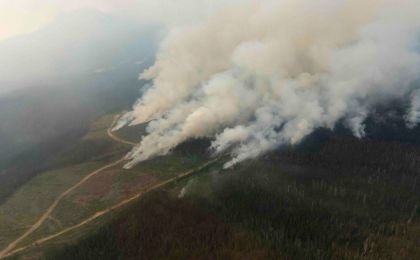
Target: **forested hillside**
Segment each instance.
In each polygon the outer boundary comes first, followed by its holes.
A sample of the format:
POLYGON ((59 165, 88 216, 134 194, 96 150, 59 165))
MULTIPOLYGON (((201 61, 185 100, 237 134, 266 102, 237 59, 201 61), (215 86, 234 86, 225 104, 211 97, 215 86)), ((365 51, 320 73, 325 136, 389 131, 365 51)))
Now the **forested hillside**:
MULTIPOLYGON (((221 165, 215 166, 186 181, 160 192, 151 195, 121 212, 111 221, 92 234, 59 250, 48 252, 48 259, 114 259, 118 258, 127 259, 212 259, 217 258, 234 259, 416 259, 420 257, 420 181, 420 149, 418 145, 382 140, 360 140, 347 135, 333 134, 324 138, 322 142, 308 142, 300 147, 279 150, 257 160, 248 162, 229 170, 221 170, 221 165)), ((190 142, 190 146, 200 147, 204 153, 205 143, 190 142)))

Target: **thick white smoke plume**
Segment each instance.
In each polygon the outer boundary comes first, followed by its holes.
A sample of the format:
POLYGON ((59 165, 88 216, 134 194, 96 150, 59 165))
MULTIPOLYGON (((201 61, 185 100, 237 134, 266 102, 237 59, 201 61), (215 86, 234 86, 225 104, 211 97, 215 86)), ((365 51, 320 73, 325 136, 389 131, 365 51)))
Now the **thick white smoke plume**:
POLYGON ((379 0, 261 0, 247 1, 222 11, 202 24, 173 31, 163 43, 154 66, 142 74, 142 78, 153 80, 153 84, 126 116, 121 123, 139 124, 150 121, 147 134, 140 143, 128 156, 131 161, 125 166, 130 167, 141 161, 170 152, 174 147, 190 138, 208 137, 215 138, 211 147, 216 154, 228 151, 232 152, 232 159, 224 166, 229 167, 244 160, 256 157, 283 144, 296 144, 318 127, 333 128, 340 119, 360 138, 364 135, 363 123, 373 106, 397 98, 412 97, 410 110, 406 118, 410 126, 414 126, 420 119, 420 93, 413 84, 420 76, 419 34, 420 30, 420 2, 412 0, 393 1, 379 0))

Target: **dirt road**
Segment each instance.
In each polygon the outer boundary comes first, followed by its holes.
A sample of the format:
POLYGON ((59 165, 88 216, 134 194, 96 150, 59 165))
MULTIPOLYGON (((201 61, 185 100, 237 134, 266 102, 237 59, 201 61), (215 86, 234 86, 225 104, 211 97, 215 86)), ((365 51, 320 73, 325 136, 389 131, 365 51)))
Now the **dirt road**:
MULTIPOLYGON (((105 166, 89 174, 76 184, 71 187, 61 194, 38 220, 35 224, 34 224, 23 234, 18 238, 12 242, 4 249, 0 253, 0 258, 8 257, 31 247, 37 246, 85 225, 112 211, 122 207, 150 192, 190 176, 217 161, 219 159, 215 159, 208 162, 195 169, 180 174, 168 180, 145 189, 135 195, 101 211, 95 213, 95 214, 76 225, 66 228, 57 233, 38 240, 27 246, 16 249, 16 245, 31 234, 40 227, 51 214, 63 198, 86 182, 86 181, 98 174, 123 162, 125 159, 124 157, 119 160, 105 166)), ((122 139, 114 135, 111 130, 117 119, 117 116, 107 131, 110 138, 118 142, 131 145, 136 145, 136 144, 122 139)))
POLYGON ((2 257, 10 256, 32 247, 38 246, 53 239, 77 229, 103 216, 136 200, 140 198, 144 195, 152 191, 157 190, 165 186, 176 182, 190 176, 217 161, 219 159, 215 159, 208 162, 195 169, 188 171, 168 180, 153 186, 149 187, 133 196, 122 201, 114 205, 96 213, 78 224, 64 229, 57 233, 43 238, 38 240, 27 246, 22 247, 9 252, 2 257))
POLYGON ((112 130, 114 126, 114 125, 119 118, 118 114, 117 116, 115 116, 113 121, 111 125, 107 130, 107 133, 110 138, 117 142, 118 142, 129 145, 133 146, 137 145, 137 143, 131 142, 123 139, 115 135, 112 130))
MULTIPOLYGON (((48 218, 63 198, 82 185, 87 181, 96 175, 123 162, 125 159, 124 157, 92 172, 86 176, 81 180, 58 196, 51 205, 29 229, 15 240, 12 242, 5 248, 0 252, 0 259, 7 255, 9 252, 15 248, 17 244, 27 237, 40 227, 48 218)), ((118 119, 118 117, 115 117, 111 125, 108 129, 107 132, 110 138, 118 142, 130 145, 135 145, 135 143, 129 142, 118 137, 113 134, 111 130, 115 123, 118 119)))

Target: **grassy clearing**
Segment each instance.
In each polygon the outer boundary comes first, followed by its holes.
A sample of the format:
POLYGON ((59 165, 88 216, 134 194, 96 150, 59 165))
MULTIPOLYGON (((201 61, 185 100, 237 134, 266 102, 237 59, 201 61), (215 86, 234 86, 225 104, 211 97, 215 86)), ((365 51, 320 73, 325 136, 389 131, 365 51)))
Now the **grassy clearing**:
POLYGON ((29 237, 20 243, 20 247, 47 235, 56 233, 62 229, 76 224, 96 213, 123 200, 152 185, 159 183, 196 167, 201 162, 195 158, 189 159, 182 156, 174 154, 169 156, 161 157, 155 160, 139 165, 133 169, 127 170, 122 169, 122 165, 115 167, 92 178, 78 189, 73 192, 61 202, 53 213, 53 218, 57 221, 48 221, 29 237), (59 222, 61 225, 57 226, 55 222, 59 222))
MULTIPOLYGON (((21 234, 40 217, 40 216, 52 203, 60 194, 76 183, 85 176, 95 170, 107 164, 114 158, 109 156, 116 152, 122 157, 121 150, 126 148, 114 142, 110 141, 105 132, 113 120, 113 114, 102 118, 92 125, 90 131, 76 144, 63 153, 53 164, 55 169, 40 174, 27 183, 14 193, 5 203, 0 206, 0 248, 4 247, 10 242, 21 234)), ((46 224, 48 230, 52 230, 53 224, 49 220, 46 224)))
POLYGON ((98 219, 97 219, 90 224, 80 229, 75 230, 66 234, 67 235, 60 236, 55 239, 51 240, 46 243, 42 245, 42 248, 38 247, 30 247, 27 249, 7 258, 8 260, 17 259, 25 259, 29 256, 35 259, 45 259, 45 252, 56 250, 57 248, 61 248, 65 245, 71 244, 75 241, 79 241, 84 239, 97 231, 99 227, 103 226, 109 223, 112 218, 113 220, 114 214, 111 214, 98 219))
MULTIPOLYGON (((188 171, 209 160, 204 154, 178 149, 171 154, 142 163, 130 170, 124 170, 121 165, 109 169, 93 177, 62 200, 44 224, 32 234, 19 243, 18 247, 24 246, 46 236, 56 233, 65 228, 79 223, 97 212, 115 204, 124 199, 129 197, 150 186, 171 178, 177 175, 188 171)), ((89 170, 91 171, 118 158, 128 151, 128 146, 116 143, 109 138, 106 132, 115 115, 109 115, 95 122, 82 140, 69 150, 57 161, 57 165, 66 165, 81 161, 97 161, 89 170)), ((132 128, 124 128, 115 134, 124 139, 136 140, 134 136, 141 136, 144 126, 132 128)), ((35 183, 36 189, 44 190, 53 200, 61 191, 49 192, 46 188, 54 183, 50 175, 42 174, 39 178, 45 178, 44 183, 35 183)), ((52 202, 43 198, 40 198, 45 207, 34 206, 39 214, 52 202)), ((87 173, 81 169, 71 169, 67 172, 62 172, 66 177, 71 171, 76 170, 80 176, 77 181, 87 173)), ((70 187, 70 181, 63 179, 56 180, 65 187, 70 187)), ((30 218, 24 222, 19 223, 33 224, 36 218, 30 218)), ((32 193, 26 193, 21 196, 26 199, 32 193)), ((81 229, 91 229, 89 225, 81 229)), ((10 234, 11 239, 18 234, 10 234)), ((22 209, 23 214, 27 213, 22 209)))
POLYGON ((98 162, 90 162, 44 173, 39 175, 26 184, 11 196, 0 208, 0 247, 3 247, 19 235, 38 219, 41 214, 51 205, 55 198, 69 187, 77 182, 85 175, 104 164, 98 162))

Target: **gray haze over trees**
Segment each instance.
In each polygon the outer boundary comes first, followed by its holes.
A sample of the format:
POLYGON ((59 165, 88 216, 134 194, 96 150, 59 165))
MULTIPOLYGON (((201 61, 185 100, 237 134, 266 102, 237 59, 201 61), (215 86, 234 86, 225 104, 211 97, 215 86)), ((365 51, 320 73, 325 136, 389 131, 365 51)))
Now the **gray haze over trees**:
POLYGON ((2 195, 46 167, 47 159, 66 147, 82 135, 92 121, 100 115, 129 108, 134 101, 144 83, 138 81, 138 74, 152 63, 157 43, 158 26, 151 25, 144 27, 123 19, 91 9, 84 9, 73 12, 69 12, 59 16, 44 28, 32 33, 16 37, 0 42, 0 188, 2 195))

